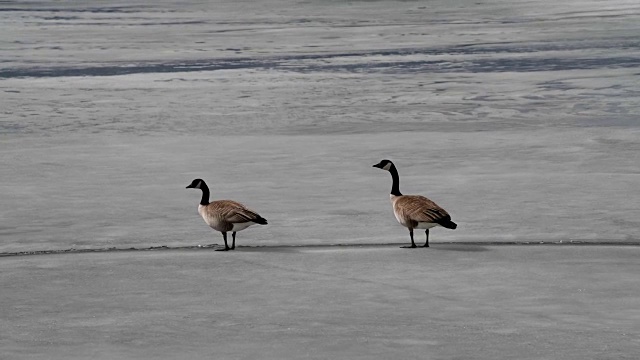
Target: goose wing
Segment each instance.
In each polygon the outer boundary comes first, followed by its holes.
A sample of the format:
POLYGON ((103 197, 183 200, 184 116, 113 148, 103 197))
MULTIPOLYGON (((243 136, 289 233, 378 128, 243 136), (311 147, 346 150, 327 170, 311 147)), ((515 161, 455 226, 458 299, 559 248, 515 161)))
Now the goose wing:
POLYGON ((244 223, 248 222, 265 223, 267 221, 254 211, 248 208, 242 204, 231 200, 219 200, 211 203, 210 205, 219 215, 222 220, 229 223, 244 223))
POLYGON ((451 219, 450 215, 446 211, 431 200, 423 196, 415 195, 411 195, 407 196, 402 196, 396 203, 396 211, 404 217, 416 222, 438 223, 450 221, 451 219))

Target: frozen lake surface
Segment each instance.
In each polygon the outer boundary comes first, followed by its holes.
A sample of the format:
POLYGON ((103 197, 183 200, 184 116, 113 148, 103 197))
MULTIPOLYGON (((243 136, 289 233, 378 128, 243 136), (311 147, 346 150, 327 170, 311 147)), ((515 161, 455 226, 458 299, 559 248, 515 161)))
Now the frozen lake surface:
POLYGON ((435 244, 431 249, 410 250, 389 246, 239 248, 236 252, 192 251, 123 252, 92 254, 74 254, 0 258, 0 326, 2 355, 9 359, 322 359, 568 359, 637 359, 640 352, 640 301, 637 262, 640 246, 491 246, 448 244, 435 244))
POLYGON ((516 0, 354 1, 18 1, 0 2, 0 357, 15 359, 171 359, 182 358, 339 359, 639 359, 640 322, 637 267, 640 238, 640 5, 637 0, 585 1, 516 0), (399 169, 403 193, 427 195, 451 213, 458 230, 433 229, 430 249, 405 250, 409 233, 395 222, 389 202, 390 175, 370 167, 384 158, 392 159, 399 169), (184 188, 196 177, 207 180, 214 199, 236 199, 267 217, 270 225, 239 232, 237 251, 224 253, 210 250, 223 239, 205 225, 196 210, 201 193, 184 188), (500 243, 573 242, 593 245, 494 245, 500 243), (96 249, 153 248, 174 250, 87 252, 96 249))
POLYGON ((184 246, 222 242, 220 235, 207 228, 195 211, 200 194, 183 189, 193 178, 202 177, 211 185, 213 198, 234 198, 259 211, 271 224, 240 233, 240 245, 291 245, 401 243, 408 241, 407 231, 396 224, 387 198, 391 179, 370 166, 385 157, 395 161, 400 171, 403 193, 428 195, 449 211, 460 226, 456 231, 433 230, 432 241, 639 241, 640 135, 638 120, 640 105, 640 5, 635 1, 485 1, 472 3, 464 1, 244 2, 112 2, 3 1, 0 5, 0 93, 1 115, 0 252, 117 247, 184 246))

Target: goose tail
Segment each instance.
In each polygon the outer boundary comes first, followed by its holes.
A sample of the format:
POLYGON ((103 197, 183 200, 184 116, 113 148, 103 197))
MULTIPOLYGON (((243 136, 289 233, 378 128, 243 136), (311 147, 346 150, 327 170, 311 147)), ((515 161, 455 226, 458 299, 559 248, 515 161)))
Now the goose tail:
POLYGON ((448 220, 444 220, 440 222, 439 221, 439 225, 443 226, 444 227, 452 230, 457 228, 457 224, 456 223, 452 221, 447 219, 448 220))
POLYGON ((258 215, 258 217, 257 218, 252 220, 254 222, 261 225, 267 225, 268 223, 266 219, 258 215))

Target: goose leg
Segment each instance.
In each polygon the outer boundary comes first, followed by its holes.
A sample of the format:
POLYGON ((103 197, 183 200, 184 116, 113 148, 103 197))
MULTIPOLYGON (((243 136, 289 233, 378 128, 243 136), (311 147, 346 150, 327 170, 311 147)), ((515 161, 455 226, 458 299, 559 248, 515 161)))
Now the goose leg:
POLYGON ((417 247, 414 241, 413 230, 412 228, 409 228, 409 230, 411 241, 411 246, 404 246, 401 248, 415 248, 417 247))
POLYGON ((227 243, 227 232, 222 232, 223 237, 225 245, 225 248, 223 249, 218 249, 215 251, 226 251, 230 250, 227 243))
POLYGON ((426 235, 426 241, 424 246, 422 247, 429 247, 429 229, 426 229, 425 233, 426 235))
POLYGON ((231 248, 229 249, 234 250, 235 250, 235 246, 236 232, 234 232, 236 231, 232 232, 232 239, 233 239, 231 248))

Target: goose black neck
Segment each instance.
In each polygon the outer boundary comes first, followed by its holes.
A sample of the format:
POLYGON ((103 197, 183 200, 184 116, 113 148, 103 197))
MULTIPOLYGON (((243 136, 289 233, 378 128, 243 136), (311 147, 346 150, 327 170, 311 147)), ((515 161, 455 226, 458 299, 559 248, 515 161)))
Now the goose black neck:
POLYGON ((208 205, 209 203, 210 192, 208 187, 203 181, 200 186, 200 188, 202 191, 202 197, 200 203, 202 205, 208 205))
POLYGON ((392 180, 392 184, 391 195, 397 196, 401 196, 402 194, 400 193, 399 186, 399 176, 396 168, 393 164, 389 170, 390 174, 391 172, 392 180))

